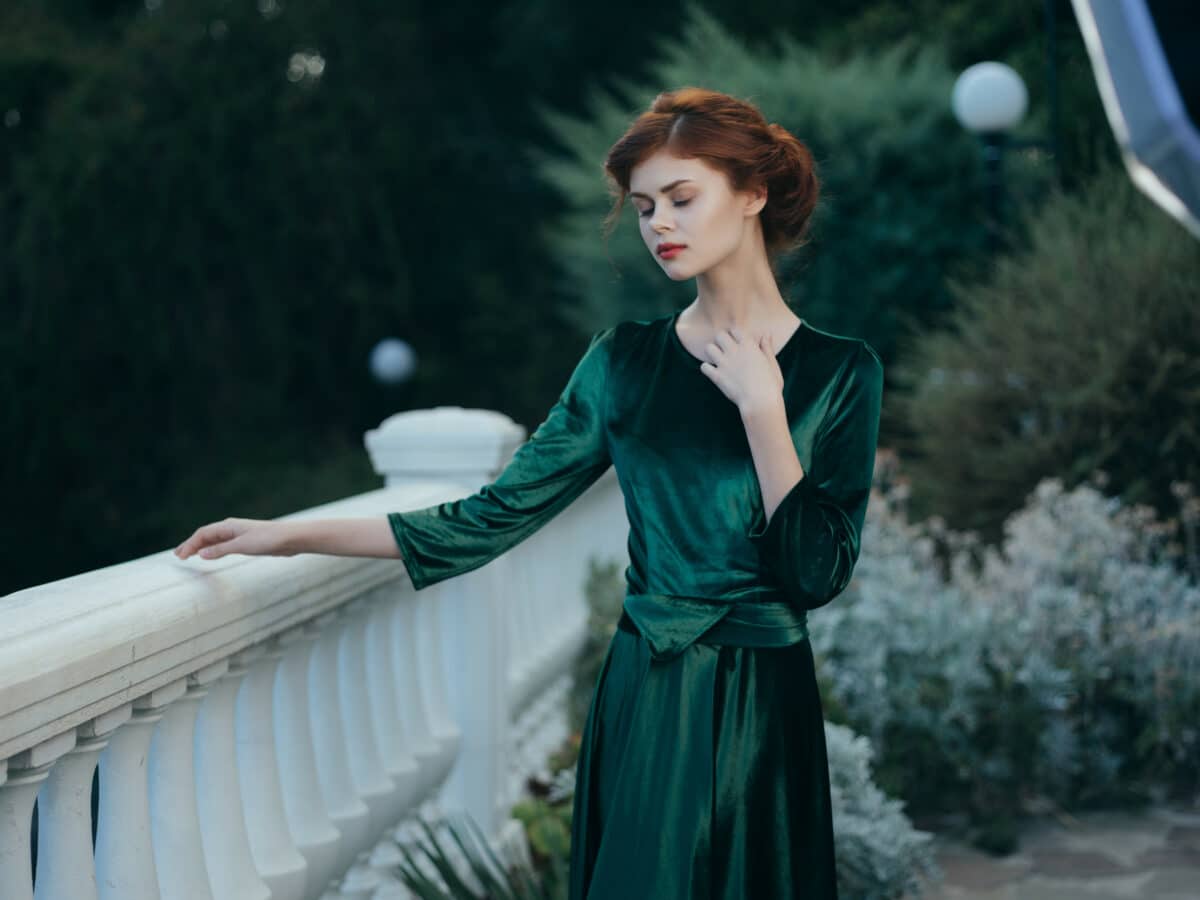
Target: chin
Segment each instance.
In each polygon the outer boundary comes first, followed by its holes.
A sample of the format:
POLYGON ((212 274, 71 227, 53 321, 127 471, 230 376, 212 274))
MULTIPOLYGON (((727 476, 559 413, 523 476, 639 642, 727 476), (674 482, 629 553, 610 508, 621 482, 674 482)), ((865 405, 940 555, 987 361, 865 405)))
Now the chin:
POLYGON ((694 267, 685 267, 668 263, 664 265, 660 262, 660 266, 667 277, 674 281, 683 281, 695 276, 694 267))

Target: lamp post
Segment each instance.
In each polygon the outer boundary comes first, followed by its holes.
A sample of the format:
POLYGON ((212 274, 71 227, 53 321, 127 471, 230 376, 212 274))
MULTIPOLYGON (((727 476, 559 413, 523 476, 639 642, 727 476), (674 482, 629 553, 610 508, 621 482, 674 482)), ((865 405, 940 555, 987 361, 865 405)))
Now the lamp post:
POLYGON ((978 135, 982 143, 990 217, 989 228, 989 248, 994 251, 1000 248, 1000 229, 1003 213, 1003 153, 1005 146, 1014 142, 1006 133, 1018 124, 1024 116, 1028 105, 1028 93, 1019 73, 1001 62, 988 61, 969 66, 956 80, 952 95, 952 109, 957 119, 964 128, 978 135))
POLYGON ((407 341, 392 337, 388 337, 380 340, 371 350, 368 361, 369 368, 375 380, 385 385, 396 385, 408 380, 414 373, 417 363, 415 352, 407 341))
POLYGON ((381 385, 388 397, 388 402, 396 405, 402 398, 402 386, 414 376, 418 362, 416 352, 407 341, 394 337, 385 337, 377 342, 370 352, 368 359, 368 367, 375 381, 381 385))
POLYGON ((955 116, 963 127, 979 135, 983 150, 991 216, 988 244, 993 251, 999 248, 1002 222, 1002 159, 1005 148, 1036 147, 1048 151, 1052 163, 1054 183, 1062 185, 1062 174, 1058 143, 1059 115, 1056 62, 1057 21, 1055 0, 1044 0, 1044 25, 1046 33, 1046 59, 1047 101, 1049 105, 1049 133, 1045 139, 1016 139, 1006 133, 1021 121, 1028 106, 1028 93, 1019 73, 1003 63, 989 61, 973 65, 961 73, 954 86, 952 105, 955 116))

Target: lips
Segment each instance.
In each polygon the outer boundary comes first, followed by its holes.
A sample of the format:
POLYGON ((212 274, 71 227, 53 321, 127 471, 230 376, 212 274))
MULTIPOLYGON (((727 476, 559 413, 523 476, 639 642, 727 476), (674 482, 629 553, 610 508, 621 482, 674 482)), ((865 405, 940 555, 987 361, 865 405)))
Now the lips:
POLYGON ((670 257, 683 249, 688 245, 669 243, 662 243, 656 249, 656 253, 662 257, 670 257))

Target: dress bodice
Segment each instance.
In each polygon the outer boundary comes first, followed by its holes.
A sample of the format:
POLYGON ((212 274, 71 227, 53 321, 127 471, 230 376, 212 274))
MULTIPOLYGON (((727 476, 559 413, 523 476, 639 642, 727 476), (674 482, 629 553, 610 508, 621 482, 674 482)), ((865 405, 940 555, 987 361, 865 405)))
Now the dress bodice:
POLYGON ((678 338, 674 315, 625 321, 596 332, 554 406, 497 477, 470 496, 420 509, 390 513, 388 518, 413 584, 417 589, 481 566, 542 527, 613 465, 623 491, 629 523, 627 593, 700 598, 733 604, 768 598, 785 600, 801 612, 827 603, 846 587, 858 556, 860 536, 872 482, 884 372, 878 356, 865 341, 823 331, 803 322, 776 354, 784 380, 784 403, 796 453, 805 472, 767 520, 745 430, 739 413, 678 338))

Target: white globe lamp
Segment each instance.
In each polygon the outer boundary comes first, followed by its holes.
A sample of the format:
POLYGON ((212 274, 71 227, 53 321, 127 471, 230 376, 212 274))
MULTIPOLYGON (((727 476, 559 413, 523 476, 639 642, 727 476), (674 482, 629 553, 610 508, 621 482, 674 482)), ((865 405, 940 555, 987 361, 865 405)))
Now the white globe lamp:
POLYGON ((985 134, 1010 130, 1022 120, 1028 107, 1028 93, 1024 82, 1016 71, 1006 64, 993 61, 985 61, 971 66, 961 73, 955 83, 952 95, 952 109, 957 119, 964 128, 974 133, 985 134))
POLYGON ((369 354, 369 368, 374 378, 384 384, 391 385, 400 384, 411 377, 416 367, 416 355, 409 342, 393 337, 381 339, 374 347, 369 354))

